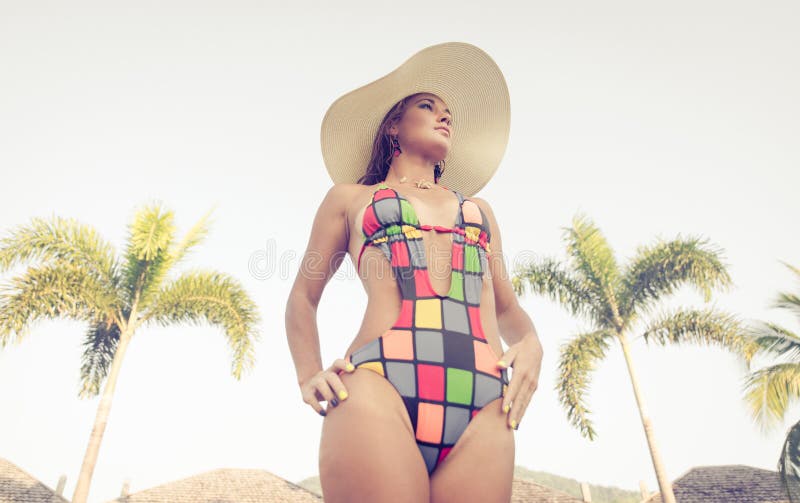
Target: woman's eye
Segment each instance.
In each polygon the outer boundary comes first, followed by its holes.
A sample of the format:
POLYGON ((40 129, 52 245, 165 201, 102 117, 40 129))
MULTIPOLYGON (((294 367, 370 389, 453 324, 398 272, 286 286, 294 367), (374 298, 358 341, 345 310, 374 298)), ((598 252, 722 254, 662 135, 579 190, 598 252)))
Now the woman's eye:
POLYGON ((432 111, 432 106, 428 103, 423 103, 421 106, 430 108, 432 111))

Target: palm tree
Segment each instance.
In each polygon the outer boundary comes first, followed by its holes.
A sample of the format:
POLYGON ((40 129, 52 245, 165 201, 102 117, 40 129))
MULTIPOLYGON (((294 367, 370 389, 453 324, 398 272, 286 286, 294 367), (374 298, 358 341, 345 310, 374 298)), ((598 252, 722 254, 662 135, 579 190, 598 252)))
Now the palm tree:
MULTIPOLYGON (((758 346, 760 355, 777 357, 777 363, 772 364, 751 373, 745 381, 745 399, 752 413, 754 421, 766 432, 779 425, 784 418, 789 406, 800 397, 800 335, 794 333, 790 330, 769 322, 763 322, 755 325, 752 332, 758 346)), ((800 421, 789 430, 779 458, 778 468, 792 501, 800 501, 800 430, 800 421)), ((785 309, 800 318, 800 296, 788 293, 780 293, 770 307, 785 309)), ((800 269, 783 262, 782 263, 800 278, 800 269)))
POLYGON ((800 420, 790 428, 782 447, 781 454, 779 458, 778 467, 782 482, 790 498, 790 502, 795 503, 800 502, 800 420))
MULTIPOLYGON (((663 501, 674 503, 675 498, 655 441, 651 421, 646 412, 637 376, 631 360, 629 336, 633 325, 644 315, 650 315, 658 301, 684 283, 691 284, 703 293, 705 302, 710 301, 712 288, 731 286, 730 278, 720 260, 718 251, 704 247, 705 242, 695 238, 660 241, 651 247, 640 247, 631 262, 623 269, 618 265, 605 238, 587 217, 580 215, 573 218, 572 228, 564 228, 567 251, 571 261, 563 265, 554 259, 546 259, 518 267, 511 279, 517 295, 523 295, 527 285, 533 293, 547 296, 560 303, 572 314, 588 319, 594 326, 593 330, 576 336, 560 348, 559 377, 556 387, 570 422, 592 441, 597 435, 588 416, 589 411, 584 396, 590 385, 590 372, 607 353, 613 340, 619 343, 624 355, 663 501)), ((683 309, 654 316, 641 334, 645 341, 663 345, 670 343, 695 343, 720 346, 744 357, 748 363, 754 350, 739 322, 732 316, 710 310, 683 309)))
POLYGON ((89 326, 84 336, 81 375, 81 398, 97 396, 104 378, 105 383, 72 501, 76 503, 84 503, 88 495, 90 483, 110 409, 114 391, 125 352, 136 330, 143 325, 169 326, 183 321, 196 324, 204 321, 223 330, 232 350, 232 375, 237 379, 254 364, 254 343, 259 337, 256 327, 259 319, 256 306, 236 280, 219 272, 195 269, 168 280, 167 274, 207 235, 208 212, 180 241, 176 243, 172 211, 163 211, 159 204, 151 204, 138 211, 130 225, 125 255, 119 260, 112 246, 101 239, 93 228, 71 219, 53 217, 49 219, 35 218, 27 225, 21 225, 0 240, 0 272, 27 261, 37 262, 0 290, 0 348, 12 342, 17 343, 28 333, 31 323, 41 319, 67 318, 86 322, 89 326))

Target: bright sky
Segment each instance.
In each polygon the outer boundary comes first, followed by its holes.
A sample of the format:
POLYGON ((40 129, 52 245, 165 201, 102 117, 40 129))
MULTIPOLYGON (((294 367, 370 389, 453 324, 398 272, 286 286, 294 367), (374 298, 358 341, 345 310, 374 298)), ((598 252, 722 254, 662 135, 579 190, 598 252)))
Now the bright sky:
MULTIPOLYGON (((508 79, 512 108, 511 138, 500 169, 479 195, 489 201, 497 217, 507 258, 565 257, 562 230, 579 210, 593 218, 623 263, 643 244, 700 234, 721 249, 736 286, 708 304, 747 319, 766 319, 800 331, 796 318, 769 306, 776 293, 799 288, 780 260, 800 266, 797 188, 800 184, 800 61, 800 5, 791 1, 733 2, 517 2, 489 7, 485 2, 412 2, 391 6, 370 2, 291 3, 182 1, 137 3, 0 1, 0 229, 3 233, 35 216, 71 216, 92 225, 121 251, 131 216, 140 205, 158 199, 175 211, 180 236, 216 203, 210 236, 181 268, 206 267, 237 276, 259 305, 263 319, 256 368, 241 381, 231 378, 229 350, 219 329, 202 326, 140 329, 126 354, 94 476, 91 502, 115 498, 127 478, 132 492, 220 467, 262 468, 294 482, 316 474, 321 418, 301 401, 284 329, 284 305, 318 205, 332 183, 323 166, 318 131, 326 109, 338 96, 387 74, 424 46, 454 40, 477 44, 493 57, 508 79)), ((596 370, 588 397, 599 438, 591 443, 569 425, 554 390, 559 344, 591 327, 548 300, 528 295, 519 301, 533 320, 545 349, 541 383, 516 434, 518 466, 635 490, 642 479, 652 491, 658 488, 621 351, 616 346, 596 370)), ((741 397, 742 370, 733 356, 718 349, 647 347, 638 339, 632 353, 668 475, 672 480, 698 465, 742 464, 774 470, 785 431, 800 415, 797 407, 777 430, 764 435, 752 424, 741 397)), ((0 454, 52 487, 66 473, 66 495, 72 495, 99 401, 77 399, 83 324, 68 321, 38 322, 22 344, 0 350, 0 454)), ((325 290, 318 314, 324 363, 342 356, 358 328, 367 299, 349 259, 325 290)), ((662 307, 702 307, 701 295, 686 287, 662 307)))

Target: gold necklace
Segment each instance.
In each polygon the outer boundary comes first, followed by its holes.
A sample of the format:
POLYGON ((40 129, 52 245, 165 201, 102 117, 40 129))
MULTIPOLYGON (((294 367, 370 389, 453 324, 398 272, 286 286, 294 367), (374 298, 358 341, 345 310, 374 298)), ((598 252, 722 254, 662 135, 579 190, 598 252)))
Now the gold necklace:
MULTIPOLYGON (((429 189, 433 187, 432 183, 430 181, 426 180, 417 180, 414 182, 417 188, 429 189)), ((407 176, 402 176, 399 181, 401 183, 405 183, 407 180, 407 176)))

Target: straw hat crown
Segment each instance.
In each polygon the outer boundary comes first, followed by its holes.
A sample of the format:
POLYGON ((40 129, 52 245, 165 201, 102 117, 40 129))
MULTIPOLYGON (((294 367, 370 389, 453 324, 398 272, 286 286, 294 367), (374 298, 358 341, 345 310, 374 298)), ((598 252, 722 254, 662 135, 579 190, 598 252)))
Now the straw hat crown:
POLYGON ((448 42, 425 48, 416 53, 389 74, 339 97, 328 109, 322 122, 321 133, 321 144, 324 163, 334 183, 356 183, 365 172, 371 156, 374 139, 380 125, 387 112, 399 101, 409 95, 426 92, 439 96, 447 105, 452 114, 453 125, 450 149, 440 183, 467 196, 473 195, 483 188, 496 171, 507 147, 510 125, 510 102, 507 84, 498 66, 488 54, 476 46, 462 42, 448 42))

